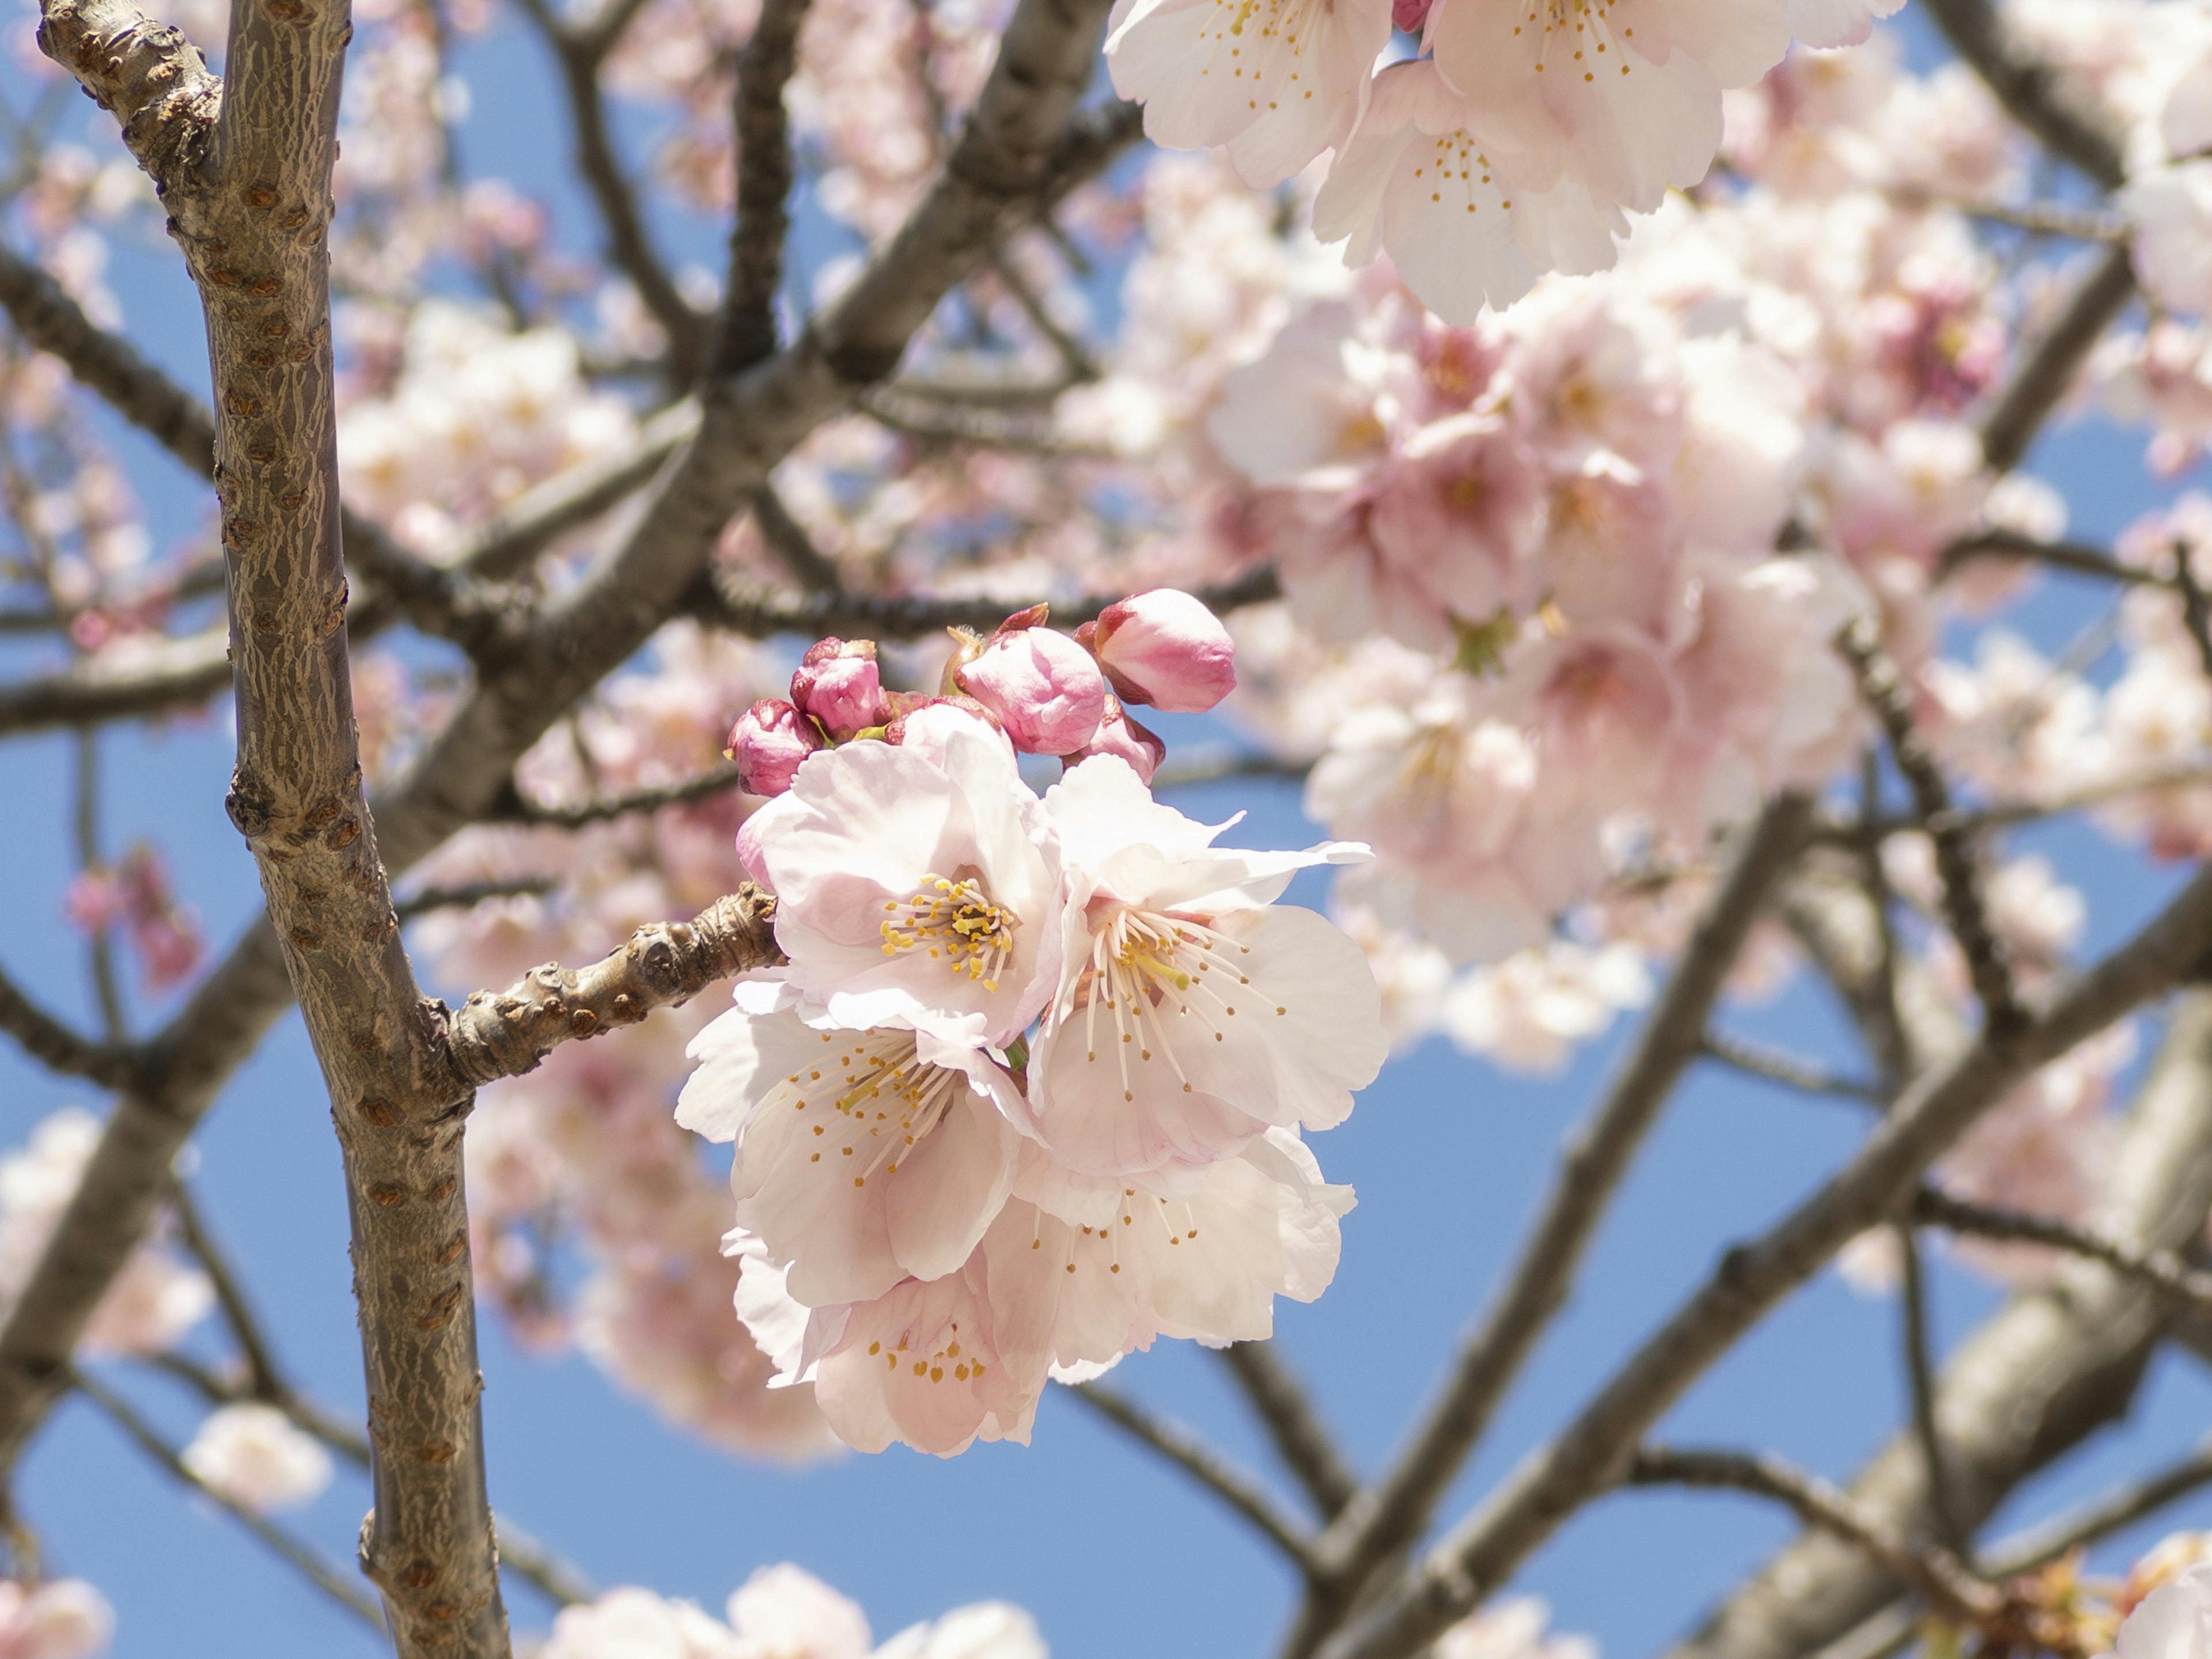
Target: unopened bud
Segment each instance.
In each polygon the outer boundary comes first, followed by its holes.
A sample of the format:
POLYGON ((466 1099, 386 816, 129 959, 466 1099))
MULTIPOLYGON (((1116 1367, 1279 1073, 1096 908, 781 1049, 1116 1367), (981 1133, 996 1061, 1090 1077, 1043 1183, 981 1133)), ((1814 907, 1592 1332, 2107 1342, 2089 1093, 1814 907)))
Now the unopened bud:
POLYGON ((1234 643, 1223 624, 1202 603, 1180 590, 1161 588, 1134 595, 1109 606, 1079 635, 1094 652, 1123 702, 1152 705, 1167 712, 1203 712, 1212 708, 1235 687, 1234 643))
POLYGON ((1394 26, 1398 29, 1416 37, 1420 35, 1433 0, 1393 0, 1391 15, 1394 26))
POLYGON ((1091 740, 1103 716, 1108 693, 1104 677, 1091 653, 1073 641, 1044 627, 1022 623, 1027 611, 1012 619, 954 672, 958 688, 994 714, 1016 749, 1038 754, 1063 755, 1077 751, 1091 740))
POLYGON ((793 775, 807 756, 825 746, 825 741, 816 724, 787 702, 763 698, 754 704, 733 726, 726 753, 737 763, 741 785, 747 793, 764 796, 780 795, 789 789, 793 775))
POLYGON ((825 731, 839 740, 884 722, 885 712, 875 642, 866 640, 848 641, 832 637, 821 640, 810 647, 791 682, 791 702, 800 712, 811 717, 825 731))
POLYGON ((1164 740, 1128 716, 1120 700, 1109 696, 1107 712, 1090 742, 1080 750, 1062 757, 1065 764, 1072 766, 1093 756, 1111 755, 1126 761, 1146 784, 1150 785, 1166 751, 1164 740))

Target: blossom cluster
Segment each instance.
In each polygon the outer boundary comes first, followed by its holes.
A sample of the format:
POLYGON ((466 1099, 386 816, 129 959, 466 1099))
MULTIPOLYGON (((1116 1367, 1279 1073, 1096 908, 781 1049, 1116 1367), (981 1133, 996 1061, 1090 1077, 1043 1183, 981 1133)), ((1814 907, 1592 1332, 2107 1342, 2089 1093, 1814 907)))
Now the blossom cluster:
POLYGON ((1297 853, 1242 853, 1151 795, 1142 769, 1099 740, 1114 694, 1185 709, 1208 708, 1234 683, 1227 639, 1204 608, 1181 594, 1146 593, 1109 608, 1079 645, 1027 613, 957 653, 942 698, 886 708, 869 645, 827 641, 807 653, 783 713, 748 712, 732 740, 744 766, 747 749, 806 726, 818 740, 739 835, 741 857, 776 902, 775 932, 786 963, 740 981, 734 1006, 697 1037, 678 1120, 712 1139, 733 1141, 740 1312, 786 1382, 809 1381, 829 1424, 849 1445, 876 1451, 896 1441, 946 1455, 979 1438, 1024 1440, 1047 1378, 1084 1379, 1164 1334, 1220 1345, 1269 1335, 1275 1296, 1311 1300, 1333 1277, 1348 1189, 1327 1185, 1298 1132, 1337 1124, 1383 1059, 1376 988, 1358 947, 1313 912, 1274 904, 1298 869, 1364 859, 1365 848, 1334 842, 1297 853), (1020 776, 1017 749, 1062 757, 1064 773, 1040 798, 1020 776))
POLYGON ((1814 47, 1860 42, 1899 0, 1773 0, 1724 7, 1694 0, 1620 5, 1551 0, 1494 6, 1473 0, 1124 0, 1106 47, 1117 89, 1145 106, 1147 136, 1172 149, 1224 146, 1243 179, 1257 187, 1278 185, 1334 151, 1315 206, 1315 233, 1361 266, 1387 251, 1401 277, 1438 317, 1459 325, 1518 300, 1545 271, 1589 272, 1610 266, 1630 213, 1657 210, 1668 191, 1701 181, 1722 143, 1723 89, 1750 85, 1782 59, 1792 36, 1814 47), (1395 30, 1416 38, 1415 54, 1382 64, 1395 30))

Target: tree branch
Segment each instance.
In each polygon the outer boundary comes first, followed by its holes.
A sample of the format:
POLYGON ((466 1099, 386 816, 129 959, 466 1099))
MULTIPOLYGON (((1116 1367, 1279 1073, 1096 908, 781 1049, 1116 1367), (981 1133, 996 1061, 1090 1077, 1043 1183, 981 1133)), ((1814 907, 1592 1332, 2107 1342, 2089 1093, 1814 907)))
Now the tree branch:
POLYGON ((2118 145, 2106 130, 2102 113, 2079 101, 2057 70, 2023 50, 1988 0, 1929 0, 1929 9, 1955 52, 1975 70, 2011 118, 2045 147, 2109 191, 2124 183, 2124 168, 2118 145))
POLYGON ((79 1372, 72 1379, 74 1386, 173 1479, 224 1510, 277 1555, 296 1568, 319 1589, 383 1635, 386 1625, 374 1601, 352 1583, 337 1565, 256 1511, 205 1483, 185 1465, 179 1455, 128 1402, 88 1374, 79 1372))
POLYGON ((589 967, 569 970, 550 963, 533 969, 504 993, 477 992, 448 1018, 446 1031, 447 1061, 455 1078, 470 1087, 531 1071, 559 1043, 637 1023, 657 1007, 681 1005, 713 981, 781 960, 773 933, 775 900, 748 884, 699 914, 691 922, 657 923, 638 929, 623 947, 589 967))
POLYGON ((1886 1534, 1880 1521, 1829 1484, 1773 1456, 1646 1446, 1633 1455, 1622 1484, 1633 1486, 1671 1486, 1737 1491, 1771 1498, 1786 1505, 1804 1521, 1839 1538, 1915 1589, 1937 1610, 1954 1622, 1996 1633, 2011 1623, 2002 1596, 1974 1577, 1949 1550, 1936 1547, 1917 1551, 1886 1534))
POLYGON ((1935 1536, 1948 1553, 1971 1560, 1971 1530, 1962 1523, 1960 1507, 1954 1500, 1949 1461, 1938 1419, 1937 1390, 1931 1348, 1926 1280, 1917 1237, 1910 1224, 1900 1222, 1893 1227, 1900 1261, 1899 1283, 1903 1358, 1905 1370, 1912 1436, 1923 1463, 1935 1536))
POLYGON ((1224 1364, 1267 1430, 1278 1452, 1324 1520, 1333 1520, 1356 1495, 1359 1484, 1304 1388, 1270 1341, 1238 1342, 1218 1351, 1224 1364))
POLYGON ((201 707, 231 684, 232 672, 223 631, 218 629, 182 639, 167 641, 110 666, 115 654, 82 659, 61 673, 0 686, 0 738, 51 729, 167 714, 201 707))
POLYGON ((2212 945, 2212 872, 2201 872, 2154 920, 2041 1012, 2016 1028, 1988 1030, 1957 1060, 1917 1081, 1844 1168, 1757 1241, 1729 1249, 1713 1275, 1685 1301, 1560 1432, 1537 1449, 1386 1597, 1322 1649, 1328 1659, 1398 1659, 1415 1652, 1486 1596, 1570 1515, 1609 1485, 1638 1438, 1703 1371, 1849 1239, 1894 1212, 1932 1160, 2021 1079, 2179 981, 2212 945))
POLYGON ((643 788, 618 795, 566 805, 546 805, 525 799, 517 791, 502 797, 485 816, 487 821, 554 827, 571 830, 625 816, 652 813, 671 806, 690 805, 740 787, 739 769, 731 763, 674 784, 643 788))
POLYGON ((48 1069, 62 1074, 84 1077, 114 1089, 127 1086, 137 1076, 136 1062, 129 1050, 89 1042, 63 1022, 38 1006, 4 973, 0 971, 0 1028, 16 1039, 26 1052, 48 1069))
POLYGON ((738 55, 732 120, 738 155, 735 216, 731 236, 724 299, 711 368, 717 378, 736 374, 773 355, 777 344, 775 303, 782 273, 782 255, 788 228, 787 203, 793 180, 784 94, 795 67, 797 35, 806 10, 806 0, 763 0, 753 33, 738 55))
POLYGON ((1188 1429, 1171 1419, 1157 1419, 1120 1393, 1094 1382, 1070 1387, 1068 1392, 1103 1418, 1183 1470, 1259 1529, 1301 1572, 1310 1575, 1313 1569, 1310 1540, 1251 1475, 1238 1468, 1188 1429))
POLYGON ((1571 1140, 1544 1207, 1491 1308, 1465 1339, 1437 1395, 1382 1478, 1359 1495, 1329 1527, 1320 1545, 1326 1588, 1311 1596, 1291 1650, 1295 1653, 1334 1626, 1378 1565, 1411 1546, 1423 1530, 1542 1333, 1566 1297, 1584 1254, 1627 1168, 1681 1075, 1701 1051, 1703 1032, 1733 963, 1780 875, 1801 847, 1812 808, 1804 796, 1787 793, 1773 800, 1744 842, 1733 869, 1699 923, 1623 1069, 1598 1109, 1571 1140))
POLYGON ((1838 645, 1858 677, 1863 696, 1877 717, 1889 741, 1893 757, 1911 791, 1918 817, 1934 845, 1945 920, 1965 958, 1988 1026, 1995 1030, 2018 1024, 2025 1018, 2003 945, 1990 923, 1982 890, 1981 857, 1972 838, 1960 826, 1952 807, 1949 789, 1934 756, 1915 727, 1908 690, 1900 673, 1881 645, 1877 626, 1863 617, 1844 629, 1838 645))
POLYGON ((2031 1243, 2094 1260, 2120 1274, 2138 1280, 2169 1299, 2188 1304, 2201 1312, 2212 1313, 2212 1273, 2190 1267, 2177 1253, 2167 1249, 2141 1250, 2126 1243, 2056 1218, 1967 1202, 1933 1187, 1923 1187, 1915 1198, 1911 1215, 1918 1222, 1960 1234, 1997 1241, 2031 1243))
POLYGON ((1802 1092, 1835 1096, 1875 1105, 1885 1104, 1888 1095, 1879 1085, 1839 1076, 1798 1056, 1717 1030, 1708 1029, 1700 1042, 1703 1054, 1739 1072, 1802 1092))

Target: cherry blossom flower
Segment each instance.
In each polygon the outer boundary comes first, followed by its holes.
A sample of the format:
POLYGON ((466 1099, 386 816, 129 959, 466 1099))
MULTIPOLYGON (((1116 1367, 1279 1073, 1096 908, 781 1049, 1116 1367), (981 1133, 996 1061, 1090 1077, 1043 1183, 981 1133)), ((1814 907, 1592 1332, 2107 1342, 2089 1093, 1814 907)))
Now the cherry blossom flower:
POLYGON ((820 729, 811 718, 788 702, 773 698, 757 701, 731 730, 727 752, 738 767, 741 783, 750 794, 776 797, 789 789, 793 777, 807 757, 826 745, 820 729))
POLYGON ((856 1030, 901 1021, 957 1039, 1003 1044, 1022 1032, 1050 997, 1058 969, 1059 873, 1036 799, 1022 782, 1005 750, 966 722, 946 733, 941 763, 912 747, 863 742, 812 756, 795 774, 789 802, 761 831, 761 858, 779 897, 775 935, 789 960, 788 983, 831 1021, 856 1030))
POLYGON ((825 638, 810 647, 791 684, 791 703, 834 738, 846 740, 861 729, 883 725, 886 714, 874 642, 825 638))
POLYGON ((1180 590, 1162 587, 1134 595, 1108 606, 1097 619, 1078 631, 1077 638, 1092 649, 1121 700, 1173 712, 1204 712, 1213 708, 1235 688, 1234 642, 1218 618, 1200 602, 1180 590))
POLYGON ((295 1508, 312 1501, 329 1483, 333 1470, 330 1456, 321 1444, 301 1431, 282 1410, 255 1401, 224 1407, 206 1418, 180 1456, 185 1465, 205 1486, 257 1512, 295 1508))
POLYGON ((1594 950, 1571 940, 1555 940, 1540 949, 1524 951, 1463 977, 1443 1000, 1440 1021, 1456 1045, 1468 1053, 1485 1054, 1507 1071, 1554 1074, 1565 1066, 1575 1045, 1607 1029, 1619 1012, 1642 1006, 1651 995, 1651 981, 1641 951, 1632 945, 1615 943, 1594 950))
POLYGON ((1164 148, 1189 149, 1224 145, 1246 183, 1266 188, 1297 173, 1322 152, 1340 143, 1367 100, 1370 70, 1389 39, 1393 19, 1389 0, 1349 0, 1329 5, 1313 0, 1271 0, 1249 15, 1224 10, 1209 0, 1133 0, 1116 9, 1106 44, 1107 62, 1120 95, 1145 105, 1146 136, 1164 148))
POLYGON ((2212 161, 2197 161, 2162 168, 2132 179, 2120 195, 2118 202, 2135 226, 2135 264, 2146 290, 2164 305, 2197 314, 2212 308, 2212 161))
POLYGON ((808 1305, 865 1301, 886 1292, 902 1278, 933 1279, 957 1270, 972 1253, 1010 1190, 1024 1108, 1013 1077, 979 1048, 911 1030, 816 1031, 791 1012, 750 1013, 742 1006, 721 1016, 694 1041, 689 1053, 700 1063, 678 1100, 678 1121, 709 1139, 738 1141, 732 1179, 738 1225, 761 1239, 773 1264, 789 1268, 788 1290, 808 1305))
POLYGON ((1437 1638, 1434 1650, 1436 1659, 1596 1659, 1596 1645, 1588 1637, 1546 1632, 1550 1607, 1540 1597, 1514 1596, 1495 1601, 1451 1627, 1437 1638))
POLYGON ((2212 1567, 2197 1566, 2148 1593, 2122 1623, 2114 1644, 2118 1659, 2204 1659, 2212 1653, 2212 1567))
POLYGON ((106 1649, 114 1631, 115 1614, 100 1591, 84 1581, 63 1577, 28 1586, 14 1580, 0 1580, 0 1659, 85 1659, 106 1649))
POLYGON ((1210 830, 1156 802, 1126 763, 1102 756, 1073 769, 1046 796, 1046 808, 1060 834, 1068 887, 1060 982, 1031 1060, 1030 1085, 1037 1131, 1055 1155, 1077 1168, 1108 1176, 1210 1160, 1249 1140, 1268 1124, 1330 1127, 1350 1110, 1352 1092, 1371 1080, 1384 1057, 1375 983, 1355 945, 1313 912, 1271 904, 1298 867, 1364 860, 1366 848, 1332 842, 1297 854, 1242 853, 1212 848, 1210 830))
POLYGON ((996 718, 1016 749, 1038 754, 1061 755, 1074 752, 1091 741, 1105 714, 1106 681, 1097 661, 1080 645, 1048 628, 1017 618, 1003 627, 956 670, 957 684, 996 718))

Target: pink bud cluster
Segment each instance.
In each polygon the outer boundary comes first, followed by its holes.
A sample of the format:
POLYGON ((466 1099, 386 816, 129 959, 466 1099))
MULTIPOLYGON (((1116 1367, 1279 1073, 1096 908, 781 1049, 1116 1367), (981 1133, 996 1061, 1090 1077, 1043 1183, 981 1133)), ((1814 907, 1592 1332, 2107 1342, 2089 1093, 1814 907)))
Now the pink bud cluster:
POLYGON ((198 965, 206 949, 196 914, 175 897, 165 861, 151 846, 142 844, 133 848, 118 867, 89 867, 73 878, 64 894, 63 910, 69 922, 89 936, 120 927, 139 960, 145 988, 156 993, 183 982, 198 965))
POLYGON ((1169 713, 1212 709, 1236 686, 1233 641, 1219 620, 1198 600, 1177 590, 1161 587, 1119 600, 1069 636, 1048 627, 1048 606, 1041 604, 1010 616, 986 639, 956 631, 957 648, 938 695, 890 692, 882 685, 876 642, 826 637, 810 647, 792 678, 789 698, 758 700, 736 721, 726 747, 747 792, 765 797, 783 793, 808 755, 863 737, 894 744, 937 741, 947 719, 981 721, 1018 750, 1075 763, 1094 755, 1115 755, 1149 782, 1165 752, 1165 743, 1127 713, 1127 704, 1155 706, 1169 713))

